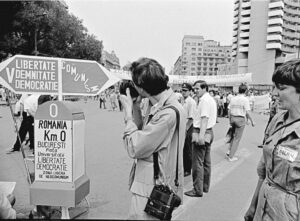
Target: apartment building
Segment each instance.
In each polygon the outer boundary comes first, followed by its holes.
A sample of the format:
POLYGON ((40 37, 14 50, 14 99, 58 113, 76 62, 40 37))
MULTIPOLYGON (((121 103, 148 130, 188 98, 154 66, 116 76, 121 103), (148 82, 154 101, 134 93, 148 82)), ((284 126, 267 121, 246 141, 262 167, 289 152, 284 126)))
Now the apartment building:
POLYGON ((182 63, 181 57, 180 55, 174 65, 172 73, 174 75, 181 75, 182 63))
POLYGON ((100 61, 101 59, 101 64, 107 68, 108 69, 120 69, 120 64, 119 59, 116 55, 114 51, 113 51, 110 53, 104 50, 102 50, 102 55, 100 61))
POLYGON ((217 74, 217 66, 220 64, 230 63, 231 59, 231 46, 220 46, 220 43, 212 40, 204 40, 203 36, 191 35, 185 35, 182 41, 181 69, 181 75, 189 75, 193 76, 198 75, 208 76, 217 74))
POLYGON ((299 56, 300 18, 300 0, 234 0, 234 7, 233 31, 232 52, 233 66, 232 68, 234 73, 245 73, 252 72, 253 85, 272 85, 271 77, 276 67, 288 59, 299 56))

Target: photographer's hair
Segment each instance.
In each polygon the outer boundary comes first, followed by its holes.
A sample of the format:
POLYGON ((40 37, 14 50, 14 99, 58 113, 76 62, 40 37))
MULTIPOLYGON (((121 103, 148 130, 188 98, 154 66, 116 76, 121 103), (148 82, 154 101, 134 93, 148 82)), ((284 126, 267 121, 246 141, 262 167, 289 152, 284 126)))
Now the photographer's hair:
POLYGON ((160 93, 168 88, 167 83, 168 85, 168 77, 165 73, 163 68, 156 60, 148 58, 141 58, 131 64, 130 70, 132 75, 132 79, 136 86, 143 88, 147 93, 148 93, 152 96, 154 96, 160 93))
POLYGON ((274 73, 272 77, 272 80, 276 86, 277 88, 279 83, 280 84, 281 84, 293 86, 296 88, 296 92, 299 93, 300 93, 300 59, 295 59, 297 60, 291 60, 284 63, 277 68, 274 73))
POLYGON ((239 94, 243 94, 246 93, 247 89, 248 89, 246 84, 243 84, 243 83, 239 86, 238 90, 239 94))
POLYGON ((207 81, 201 80, 197 80, 199 81, 194 82, 193 86, 194 86, 199 83, 200 84, 200 88, 203 89, 205 88, 208 93, 208 86, 206 82, 207 81))

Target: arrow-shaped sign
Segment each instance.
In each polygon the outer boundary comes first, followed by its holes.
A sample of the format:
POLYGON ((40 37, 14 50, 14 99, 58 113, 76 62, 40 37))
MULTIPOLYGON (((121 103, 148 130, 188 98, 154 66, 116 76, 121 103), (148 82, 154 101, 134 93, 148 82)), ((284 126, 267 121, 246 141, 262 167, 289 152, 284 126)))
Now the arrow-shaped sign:
POLYGON ((16 55, 8 59, 1 63, 0 64, 0 84, 13 91, 16 93, 30 93, 62 95, 96 95, 118 82, 120 79, 106 69, 101 65, 95 61, 86 60, 70 59, 46 57, 16 55))

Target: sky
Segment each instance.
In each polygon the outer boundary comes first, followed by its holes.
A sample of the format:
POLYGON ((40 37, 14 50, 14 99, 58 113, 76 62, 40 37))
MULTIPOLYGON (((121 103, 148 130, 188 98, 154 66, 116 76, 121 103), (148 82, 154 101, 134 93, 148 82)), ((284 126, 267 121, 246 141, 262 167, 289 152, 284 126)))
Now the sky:
POLYGON ((104 50, 109 52, 114 51, 120 60, 121 67, 142 57, 149 57, 155 59, 166 69, 166 74, 170 71, 181 54, 182 40, 185 35, 199 35, 203 36, 205 40, 214 40, 218 42, 222 45, 231 45, 232 35, 234 0, 138 0, 66 0, 67 5, 70 12, 83 21, 83 25, 88 29, 88 33, 96 36, 98 40, 103 41, 104 50))

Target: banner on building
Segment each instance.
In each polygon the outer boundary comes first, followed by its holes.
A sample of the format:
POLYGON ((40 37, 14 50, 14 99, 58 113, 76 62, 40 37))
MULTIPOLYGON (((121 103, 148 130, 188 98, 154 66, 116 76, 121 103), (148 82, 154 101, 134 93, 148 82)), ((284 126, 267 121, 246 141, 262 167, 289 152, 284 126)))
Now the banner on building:
MULTIPOLYGON (((252 81, 252 73, 243 73, 245 74, 224 75, 204 76, 197 76, 177 75, 168 75, 170 84, 177 84, 188 83, 192 84, 196 81, 199 80, 203 80, 207 82, 209 84, 232 84, 247 83, 251 83, 252 81)), ((129 71, 115 70, 110 70, 115 76, 123 80, 129 80, 131 79, 131 75, 129 71)))

